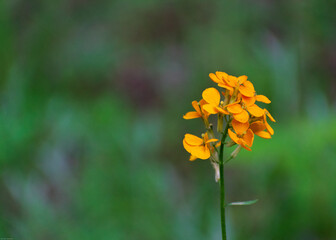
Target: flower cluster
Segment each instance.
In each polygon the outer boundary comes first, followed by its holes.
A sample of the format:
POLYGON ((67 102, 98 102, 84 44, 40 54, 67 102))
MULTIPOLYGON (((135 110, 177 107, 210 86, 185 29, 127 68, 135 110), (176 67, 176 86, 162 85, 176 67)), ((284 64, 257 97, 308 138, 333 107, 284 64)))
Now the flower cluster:
POLYGON ((193 101, 192 105, 195 110, 187 113, 182 118, 189 119, 201 118, 205 125, 206 131, 201 138, 190 134, 186 134, 183 140, 184 148, 191 154, 190 159, 192 161, 196 159, 206 159, 210 158, 213 162, 218 162, 218 147, 222 143, 215 136, 212 125, 209 122, 209 116, 214 114, 218 115, 217 129, 218 133, 226 136, 227 132, 232 141, 227 143, 226 146, 238 145, 237 151, 232 154, 237 154, 241 148, 251 151, 255 135, 268 140, 275 132, 266 120, 276 121, 267 110, 259 107, 255 102, 262 102, 268 104, 271 102, 266 96, 261 95, 257 95, 253 85, 245 75, 237 77, 228 74, 224 72, 209 73, 209 78, 221 88, 221 94, 217 89, 212 87, 204 90, 200 101, 193 101), (225 119, 227 126, 223 131, 223 123, 225 119))

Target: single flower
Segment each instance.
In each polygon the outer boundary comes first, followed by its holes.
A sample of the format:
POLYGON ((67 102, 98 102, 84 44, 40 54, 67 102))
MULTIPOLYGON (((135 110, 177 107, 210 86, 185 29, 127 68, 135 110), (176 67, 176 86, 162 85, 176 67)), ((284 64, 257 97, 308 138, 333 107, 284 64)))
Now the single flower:
POLYGON ((210 143, 219 141, 217 140, 219 139, 209 139, 207 133, 203 134, 202 133, 202 138, 200 138, 191 134, 185 134, 185 136, 183 140, 183 145, 187 152, 191 153, 190 161, 192 161, 198 158, 205 160, 206 159, 210 158, 211 154, 214 150, 214 148, 210 143))
POLYGON ((203 118, 201 117, 208 118, 209 114, 205 111, 203 111, 203 108, 204 104, 208 104, 202 99, 200 102, 194 101, 192 103, 193 108, 194 106, 195 111, 191 111, 187 113, 183 116, 183 118, 189 120, 187 119, 203 118))
POLYGON ((234 133, 231 129, 228 129, 228 133, 231 139, 236 143, 240 145, 244 148, 249 151, 251 151, 251 148, 253 144, 254 136, 254 135, 251 129, 249 129, 243 134, 234 133))
POLYGON ((225 114, 229 114, 228 112, 224 110, 221 106, 220 98, 220 94, 217 89, 213 88, 207 88, 202 92, 202 96, 206 103, 203 107, 209 114, 215 114, 220 113, 225 114))

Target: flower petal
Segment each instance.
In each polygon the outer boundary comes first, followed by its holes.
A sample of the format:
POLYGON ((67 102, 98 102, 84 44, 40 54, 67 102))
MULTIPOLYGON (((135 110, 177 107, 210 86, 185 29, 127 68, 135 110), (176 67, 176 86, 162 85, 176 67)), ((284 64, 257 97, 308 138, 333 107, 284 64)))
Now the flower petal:
POLYGON ((242 102, 247 106, 252 106, 255 102, 256 101, 255 97, 247 97, 242 95, 242 102))
POLYGON ((228 112, 220 107, 216 107, 216 110, 221 113, 224 114, 229 115, 229 112, 228 112))
POLYGON ((216 106, 218 106, 220 102, 220 94, 217 89, 213 88, 207 88, 207 89, 203 91, 202 96, 205 101, 210 104, 212 104, 216 106))
POLYGON ((223 82, 224 82, 225 78, 226 80, 229 75, 228 74, 224 72, 216 71, 216 76, 223 82))
POLYGON ((239 76, 238 79, 238 84, 244 84, 242 83, 246 82, 248 77, 245 75, 241 75, 243 76, 239 76))
POLYGON ((203 144, 203 139, 200 138, 194 135, 190 134, 185 134, 185 138, 184 138, 187 144, 193 146, 198 146, 203 144))
POLYGON ((203 109, 210 114, 214 114, 218 113, 216 106, 211 104, 205 104, 204 106, 203 104, 203 109))
POLYGON ((255 98, 257 101, 266 103, 267 104, 271 103, 271 102, 266 96, 262 95, 256 95, 255 98))
POLYGON ((183 139, 183 145, 186 151, 190 153, 192 152, 192 149, 196 146, 191 146, 188 144, 187 143, 185 139, 183 139))
POLYGON ((223 80, 230 86, 233 87, 235 87, 237 83, 238 82, 237 77, 229 75, 228 76, 226 79, 223 80))
POLYGON ((248 108, 247 109, 249 112, 250 113, 254 116, 257 117, 262 117, 264 114, 264 110, 260 108, 260 107, 255 104, 251 106, 246 107, 248 108))
POLYGON ((217 139, 211 139, 207 141, 205 142, 207 143, 216 142, 220 140, 217 139))
POLYGON ((235 143, 240 144, 240 140, 237 135, 233 132, 232 133, 231 129, 228 129, 228 133, 230 137, 235 143))
POLYGON ((243 95, 247 97, 253 97, 254 95, 254 91, 249 88, 244 86, 245 85, 241 85, 239 88, 239 92, 243 95))
POLYGON ((237 114, 242 112, 243 110, 242 106, 240 104, 236 103, 237 104, 228 105, 227 109, 230 113, 237 114))
POLYGON ((266 128, 265 124, 261 121, 256 121, 258 122, 253 122, 250 126, 250 128, 254 133, 262 131, 266 129, 266 128))
POLYGON ((218 78, 214 73, 210 73, 209 76, 212 81, 218 84, 221 83, 223 83, 223 81, 218 78))
POLYGON ((193 161, 197 159, 198 158, 192 155, 190 155, 189 161, 193 161))
POLYGON ((253 84, 249 81, 246 81, 246 83, 245 81, 243 85, 247 88, 251 90, 252 92, 256 92, 255 91, 253 84))
POLYGON ((233 88, 230 86, 226 84, 221 83, 223 84, 218 84, 218 86, 226 89, 230 91, 231 92, 233 92, 233 88))
POLYGON ((249 122, 242 123, 234 119, 232 121, 232 126, 236 133, 238 134, 242 134, 246 132, 249 127, 249 122))
POLYGON ((187 113, 182 117, 185 119, 193 119, 201 117, 201 116, 198 112, 194 111, 192 111, 187 113))
POLYGON ((201 112, 199 104, 197 101, 193 101, 192 104, 192 105, 196 111, 197 112, 201 115, 201 112))
MULTIPOLYGON (((266 115, 263 116, 265 126, 268 132, 272 135, 274 134, 274 130, 272 128, 268 123, 267 120, 266 115)), ((265 111, 266 112, 267 112, 266 108, 265 111)))
POLYGON ((265 111, 267 115, 271 121, 276 122, 276 121, 269 112, 265 109, 265 111))
POLYGON ((196 157, 204 160, 209 158, 211 154, 210 155, 210 151, 208 147, 204 146, 197 146, 192 149, 192 155, 196 157))
POLYGON ((243 137, 243 139, 249 147, 252 147, 253 142, 254 138, 254 135, 251 129, 248 129, 246 133, 243 137))
POLYGON ((256 135, 262 138, 266 139, 270 139, 271 138, 271 134, 265 131, 258 131, 260 132, 255 132, 255 136, 256 135))
POLYGON ((235 119, 240 122, 244 123, 248 121, 249 119, 249 113, 248 115, 247 111, 243 110, 242 112, 237 114, 233 114, 234 119, 235 119))
POLYGON ((240 144, 243 148, 249 151, 251 151, 251 148, 250 148, 244 144, 240 144))

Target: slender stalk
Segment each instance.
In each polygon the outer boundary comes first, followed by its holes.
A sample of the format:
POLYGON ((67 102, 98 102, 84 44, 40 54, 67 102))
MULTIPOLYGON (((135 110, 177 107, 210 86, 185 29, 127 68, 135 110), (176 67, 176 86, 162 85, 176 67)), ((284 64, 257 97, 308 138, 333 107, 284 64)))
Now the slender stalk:
POLYGON ((226 237, 226 233, 225 214, 225 193, 224 174, 224 146, 225 140, 227 136, 229 124, 229 122, 228 121, 226 127, 222 136, 219 154, 219 158, 220 178, 220 201, 221 219, 222 239, 224 240, 228 239, 226 237))

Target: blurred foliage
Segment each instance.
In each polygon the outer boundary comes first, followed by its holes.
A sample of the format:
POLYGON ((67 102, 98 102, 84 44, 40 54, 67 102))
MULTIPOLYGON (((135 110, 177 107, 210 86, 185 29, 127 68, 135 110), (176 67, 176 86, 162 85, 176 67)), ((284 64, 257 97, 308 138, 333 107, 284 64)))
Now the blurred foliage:
POLYGON ((0 237, 11 237, 15 239, 109 239, 117 240, 140 239, 220 239, 218 186, 214 181, 214 173, 208 161, 189 162, 181 143, 184 133, 201 134, 200 121, 183 121, 182 114, 190 110, 190 101, 201 97, 202 89, 213 85, 206 75, 219 69, 235 75, 247 74, 260 94, 268 95, 272 101, 270 112, 278 121, 274 126, 276 133, 271 141, 256 139, 252 152, 244 152, 227 166, 226 173, 227 194, 229 202, 259 198, 258 204, 242 207, 232 207, 228 210, 230 239, 336 239, 336 204, 335 176, 336 168, 336 93, 335 2, 311 0, 303 1, 231 1, 171 0, 113 1, 63 0, 54 2, 37 0, 29 1, 0 1, 0 207, 0 237))

